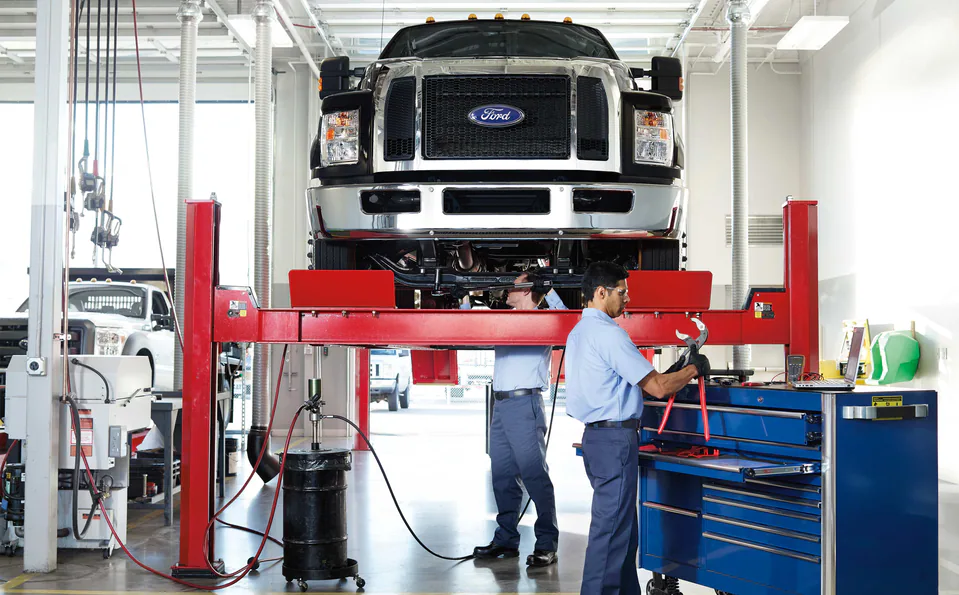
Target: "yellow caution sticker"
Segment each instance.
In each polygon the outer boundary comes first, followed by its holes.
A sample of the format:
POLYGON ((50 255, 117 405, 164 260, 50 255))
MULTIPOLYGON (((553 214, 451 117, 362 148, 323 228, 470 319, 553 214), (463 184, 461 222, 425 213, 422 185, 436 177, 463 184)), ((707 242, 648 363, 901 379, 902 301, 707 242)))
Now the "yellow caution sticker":
POLYGON ((899 396, 872 396, 872 405, 875 407, 886 407, 903 406, 903 398, 900 394, 899 396))

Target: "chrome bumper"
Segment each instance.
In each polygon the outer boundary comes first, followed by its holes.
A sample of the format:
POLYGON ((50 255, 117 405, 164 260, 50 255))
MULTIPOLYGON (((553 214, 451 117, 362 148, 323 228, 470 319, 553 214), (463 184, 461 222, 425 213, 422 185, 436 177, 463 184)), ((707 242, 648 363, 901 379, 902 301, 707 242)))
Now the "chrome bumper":
POLYGON ((307 189, 307 201, 313 230, 328 238, 416 238, 420 237, 458 239, 509 238, 541 239, 614 237, 677 237, 681 230, 686 203, 686 188, 675 185, 634 184, 453 184, 401 184, 322 186, 307 189), (443 212, 443 193, 446 188, 523 188, 550 189, 550 212, 543 214, 448 214, 443 212), (417 213, 389 214, 368 214, 361 209, 360 192, 368 190, 420 190, 421 210, 417 213), (630 190, 634 192, 633 208, 627 213, 580 213, 573 210, 573 193, 575 189, 630 190))

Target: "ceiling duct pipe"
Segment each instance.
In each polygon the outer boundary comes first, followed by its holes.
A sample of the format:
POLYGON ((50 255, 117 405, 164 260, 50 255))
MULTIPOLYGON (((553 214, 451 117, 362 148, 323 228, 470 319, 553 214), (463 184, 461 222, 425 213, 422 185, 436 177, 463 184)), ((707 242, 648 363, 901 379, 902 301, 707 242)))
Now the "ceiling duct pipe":
MULTIPOLYGON (((748 181, 748 134, 747 69, 748 65, 747 38, 750 22, 749 8, 746 0, 730 0, 726 16, 731 28, 730 88, 731 96, 731 140, 732 264, 732 280, 731 295, 733 308, 740 308, 745 302, 749 288, 748 181)), ((751 348, 747 345, 733 346, 733 369, 746 369, 750 368, 751 348)))
MULTIPOLYGON (((272 179, 273 157, 272 153, 273 133, 272 89, 272 45, 271 32, 275 12, 273 0, 257 0, 252 13, 256 28, 254 83, 255 117, 255 152, 254 255, 254 288, 261 308, 269 308, 271 304, 272 266, 272 179)), ((257 343, 254 347, 252 410, 252 423, 246 452, 251 463, 255 464, 265 441, 268 449, 256 471, 265 484, 279 473, 279 463, 270 453, 268 427, 272 396, 270 392, 270 345, 257 343)))
MULTIPOLYGON (((179 89, 178 98, 179 120, 177 223, 174 305, 177 322, 185 320, 184 308, 187 224, 186 201, 193 198, 194 119, 197 66, 197 41, 199 24, 203 17, 200 0, 182 0, 177 15, 181 24, 179 70, 179 89)), ((183 354, 179 339, 174 341, 174 391, 182 391, 183 354)))

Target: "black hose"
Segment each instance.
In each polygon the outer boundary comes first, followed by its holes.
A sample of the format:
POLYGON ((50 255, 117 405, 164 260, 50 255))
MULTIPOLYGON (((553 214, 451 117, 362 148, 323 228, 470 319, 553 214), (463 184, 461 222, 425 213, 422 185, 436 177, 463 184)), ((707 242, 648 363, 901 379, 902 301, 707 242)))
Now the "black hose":
POLYGON ((89 529, 95 514, 100 498, 93 486, 88 485, 92 501, 92 507, 82 532, 79 528, 79 524, 77 508, 79 493, 80 472, 79 468, 81 457, 82 439, 78 404, 72 396, 68 395, 64 397, 70 407, 76 439, 76 451, 74 455, 75 462, 72 483, 72 495, 73 499, 72 512, 72 527, 74 538, 78 541, 100 541, 96 539, 87 539, 83 537, 89 529))
POLYGON ((412 528, 406 518, 399 504, 385 470, 375 450, 367 436, 354 422, 340 415, 324 415, 320 418, 327 419, 338 419, 345 422, 352 427, 362 438, 370 450, 376 462, 383 477, 395 507, 407 529, 419 545, 430 554, 440 559, 454 561, 462 561, 474 558, 472 555, 457 557, 449 557, 438 554, 425 545, 412 528))
MULTIPOLYGON (((100 377, 105 387, 106 393, 105 403, 110 403, 110 391, 109 384, 107 380, 103 374, 96 369, 82 362, 78 358, 73 358, 70 363, 90 370, 100 377)), ((78 439, 78 445, 79 443, 79 437, 78 439)))

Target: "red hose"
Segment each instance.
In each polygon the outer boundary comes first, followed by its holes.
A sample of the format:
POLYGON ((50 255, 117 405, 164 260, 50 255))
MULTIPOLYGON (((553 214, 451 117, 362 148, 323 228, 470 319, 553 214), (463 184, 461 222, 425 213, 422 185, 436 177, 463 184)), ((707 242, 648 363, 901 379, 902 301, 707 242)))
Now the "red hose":
MULTIPOLYGON (((255 555, 252 559, 252 563, 248 564, 241 569, 239 576, 228 582, 219 585, 211 586, 200 585, 179 579, 150 567, 139 561, 127 548, 125 544, 119 537, 95 486, 95 482, 88 462, 82 449, 78 449, 82 458, 88 479, 96 495, 104 519, 121 548, 133 562, 143 569, 157 576, 191 588, 207 591, 215 591, 235 585, 249 573, 265 547, 275 514, 279 496, 281 490, 277 489, 274 496, 264 536, 255 555)), ((287 453, 295 426, 302 409, 302 406, 295 414, 290 426, 283 452, 280 471, 277 480, 277 487, 281 482, 287 453)))

